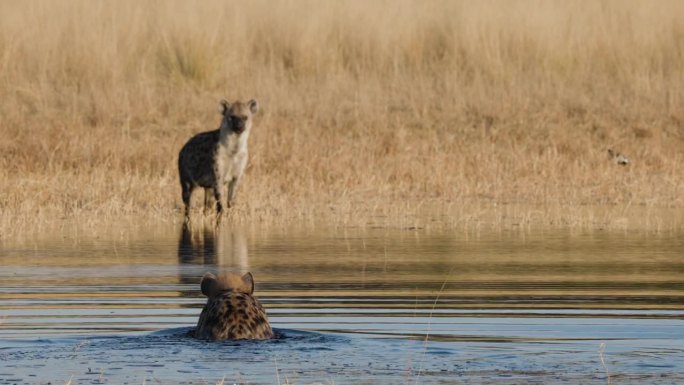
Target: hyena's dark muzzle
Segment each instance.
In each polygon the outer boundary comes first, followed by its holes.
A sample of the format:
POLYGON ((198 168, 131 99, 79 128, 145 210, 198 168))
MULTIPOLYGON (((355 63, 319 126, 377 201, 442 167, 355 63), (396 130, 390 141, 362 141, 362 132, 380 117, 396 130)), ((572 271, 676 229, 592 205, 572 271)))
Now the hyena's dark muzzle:
POLYGON ((246 119, 238 118, 233 118, 232 121, 232 129, 234 133, 240 134, 245 131, 246 127, 246 119))

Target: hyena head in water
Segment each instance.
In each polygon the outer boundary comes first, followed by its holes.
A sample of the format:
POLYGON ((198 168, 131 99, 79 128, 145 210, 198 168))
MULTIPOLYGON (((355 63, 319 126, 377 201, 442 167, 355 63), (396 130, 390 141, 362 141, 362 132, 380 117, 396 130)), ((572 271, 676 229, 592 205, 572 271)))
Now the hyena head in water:
POLYGON ((247 274, 241 275, 234 273, 225 273, 217 276, 207 272, 203 277, 200 284, 202 294, 211 299, 228 292, 237 293, 242 293, 252 295, 254 291, 254 282, 252 274, 248 272, 247 274))
POLYGON ((267 315, 260 302, 253 296, 254 288, 254 281, 251 272, 241 275, 233 273, 222 274, 217 276, 207 272, 201 282, 201 291, 207 298, 207 302, 200 315, 194 334, 195 338, 213 340, 240 339, 268 339, 273 338, 274 334, 268 320, 267 315))

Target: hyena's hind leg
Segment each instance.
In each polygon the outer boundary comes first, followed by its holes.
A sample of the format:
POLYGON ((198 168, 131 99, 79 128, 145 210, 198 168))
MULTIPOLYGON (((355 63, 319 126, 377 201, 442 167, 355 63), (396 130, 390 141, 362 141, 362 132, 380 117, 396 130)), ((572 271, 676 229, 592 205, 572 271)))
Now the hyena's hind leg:
POLYGON ((182 191, 182 198, 184 205, 184 225, 188 225, 190 221, 190 216, 189 212, 190 208, 190 202, 194 186, 188 183, 181 183, 182 191))
POLYGON ((204 193, 205 193, 204 198, 204 215, 208 215, 213 209, 215 205, 216 200, 215 195, 214 188, 205 188, 204 193))

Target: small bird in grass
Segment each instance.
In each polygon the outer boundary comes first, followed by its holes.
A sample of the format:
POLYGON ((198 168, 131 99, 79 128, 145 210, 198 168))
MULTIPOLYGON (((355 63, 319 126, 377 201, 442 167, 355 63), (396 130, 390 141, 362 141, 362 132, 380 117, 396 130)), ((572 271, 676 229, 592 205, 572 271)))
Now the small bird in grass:
POLYGON ((627 166, 630 162, 630 160, 622 154, 611 149, 607 149, 608 153, 610 159, 615 161, 618 165, 627 166))

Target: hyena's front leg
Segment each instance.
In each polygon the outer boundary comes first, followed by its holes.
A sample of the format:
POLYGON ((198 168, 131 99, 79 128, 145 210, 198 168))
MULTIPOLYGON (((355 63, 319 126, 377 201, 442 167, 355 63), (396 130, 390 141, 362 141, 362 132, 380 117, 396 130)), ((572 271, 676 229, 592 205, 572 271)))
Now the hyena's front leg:
POLYGON ((232 207, 232 203, 234 199, 238 187, 240 182, 240 178, 239 176, 237 177, 233 177, 230 181, 228 185, 227 200, 227 207, 230 208, 232 207))
POLYGON ((214 196, 216 202, 217 220, 217 224, 220 220, 220 218, 222 214, 223 209, 222 204, 222 189, 220 184, 216 183, 213 188, 214 196))

